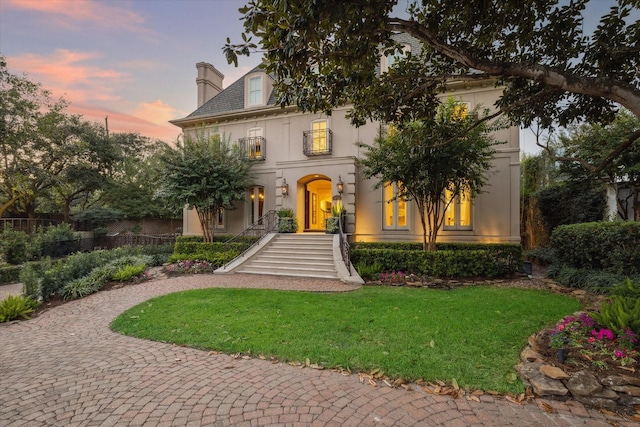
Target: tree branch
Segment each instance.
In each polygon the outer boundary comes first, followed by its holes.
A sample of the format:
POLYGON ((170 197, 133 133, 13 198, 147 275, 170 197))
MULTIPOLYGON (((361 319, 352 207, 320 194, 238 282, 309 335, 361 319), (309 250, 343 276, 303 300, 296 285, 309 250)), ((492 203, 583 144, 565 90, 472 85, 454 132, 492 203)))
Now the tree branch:
POLYGON ((577 76, 567 72, 560 71, 546 65, 508 62, 496 62, 480 59, 462 49, 447 43, 439 38, 417 21, 398 18, 388 18, 387 27, 390 31, 405 32, 427 44, 441 54, 470 68, 482 71, 491 76, 521 77, 544 83, 550 87, 572 93, 606 98, 625 107, 635 115, 640 118, 640 89, 628 83, 613 79, 582 76, 577 76))

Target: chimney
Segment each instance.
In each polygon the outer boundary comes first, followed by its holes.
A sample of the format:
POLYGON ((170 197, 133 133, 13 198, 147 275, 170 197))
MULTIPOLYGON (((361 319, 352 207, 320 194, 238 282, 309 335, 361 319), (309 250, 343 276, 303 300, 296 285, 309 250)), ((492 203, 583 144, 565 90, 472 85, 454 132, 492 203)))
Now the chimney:
POLYGON ((213 66, 211 64, 203 62, 198 62, 196 66, 198 73, 196 81, 197 85, 197 97, 198 95, 197 108, 198 108, 222 91, 224 75, 213 66))

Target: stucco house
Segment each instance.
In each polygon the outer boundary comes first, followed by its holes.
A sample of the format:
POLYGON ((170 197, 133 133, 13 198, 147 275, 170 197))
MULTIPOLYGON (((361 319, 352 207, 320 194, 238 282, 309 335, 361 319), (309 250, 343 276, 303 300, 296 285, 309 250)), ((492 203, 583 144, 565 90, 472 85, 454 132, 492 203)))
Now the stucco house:
MULTIPOLYGON (((272 78, 259 68, 255 68, 238 80, 223 88, 223 75, 211 64, 201 62, 197 64, 197 109, 186 117, 171 121, 187 135, 203 128, 223 133, 245 148, 248 156, 257 160, 252 168, 255 184, 247 191, 245 203, 238 203, 234 210, 220 213, 216 221, 217 233, 232 234, 239 233, 270 210, 286 207, 293 209, 299 225, 298 233, 324 232, 326 217, 330 215, 332 205, 339 199, 347 212, 347 229, 352 241, 421 241, 422 230, 414 202, 391 201, 395 187, 394 183, 374 190, 375 181, 364 179, 355 160, 363 154, 357 143, 372 144, 379 130, 379 122, 355 128, 345 116, 350 107, 346 106, 337 109, 329 116, 319 113, 302 113, 294 106, 282 108, 275 104, 272 78)), ((439 241, 520 243, 519 212, 519 128, 512 127, 497 133, 496 138, 507 143, 499 146, 483 193, 472 201, 461 198, 449 211, 443 228, 439 234, 439 241)), ((502 91, 491 81, 452 82, 443 98, 452 95, 466 103, 471 109, 479 105, 491 108, 502 91)), ((195 211, 185 210, 183 220, 183 234, 188 235, 202 234, 195 211)), ((382 56, 380 67, 383 72, 394 59, 382 56)))

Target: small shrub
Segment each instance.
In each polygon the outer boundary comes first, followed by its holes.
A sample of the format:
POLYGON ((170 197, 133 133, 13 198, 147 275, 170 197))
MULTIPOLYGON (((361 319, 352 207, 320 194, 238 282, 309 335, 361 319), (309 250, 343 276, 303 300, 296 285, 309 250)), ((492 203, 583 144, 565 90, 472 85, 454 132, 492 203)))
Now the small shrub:
POLYGON ((28 315, 34 311, 40 304, 39 302, 28 297, 17 296, 9 295, 7 298, 0 302, 0 323, 7 322, 20 318, 25 319, 29 319, 28 315))
POLYGON ((279 218, 293 218, 294 216, 294 211, 290 208, 280 208, 277 212, 279 218))
POLYGON ((22 266, 16 265, 4 265, 0 267, 0 284, 5 284, 17 282, 19 281, 20 273, 22 269, 22 266))
POLYGON ((13 265, 18 265, 28 260, 28 241, 29 243, 28 235, 22 231, 17 231, 8 223, 0 234, 0 250, 6 262, 13 265))
POLYGON ((628 279, 616 286, 611 291, 611 297, 601 305, 600 312, 593 315, 596 321, 610 329, 615 330, 620 330, 631 329, 636 335, 640 335, 640 283, 628 279))
POLYGON ((42 272, 38 265, 27 265, 20 273, 20 280, 23 284, 22 292, 23 296, 28 297, 36 301, 42 301, 41 276, 42 272))
POLYGON ((355 265, 356 270, 360 276, 364 279, 374 280, 377 279, 382 271, 382 265, 376 261, 372 264, 368 264, 364 262, 360 262, 355 265))
POLYGON ((65 299, 75 299, 84 297, 100 290, 101 287, 105 285, 114 272, 114 267, 110 266, 102 266, 95 268, 87 275, 66 283, 60 291, 60 295, 65 299))
POLYGON ((136 277, 143 273, 146 267, 144 264, 133 265, 129 264, 119 269, 114 273, 112 274, 111 279, 117 281, 127 281, 134 277, 136 277))

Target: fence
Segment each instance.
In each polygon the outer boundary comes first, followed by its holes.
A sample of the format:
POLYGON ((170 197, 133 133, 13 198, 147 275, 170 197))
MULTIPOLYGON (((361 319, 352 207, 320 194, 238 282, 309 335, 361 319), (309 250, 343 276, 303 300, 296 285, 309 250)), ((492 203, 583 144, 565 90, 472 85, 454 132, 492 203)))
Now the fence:
POLYGON ((109 236, 95 237, 87 237, 68 240, 44 241, 42 245, 42 256, 56 258, 62 257, 75 252, 89 252, 98 249, 112 249, 124 246, 163 245, 174 244, 177 235, 173 234, 151 235, 145 235, 128 233, 109 236))

